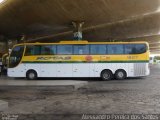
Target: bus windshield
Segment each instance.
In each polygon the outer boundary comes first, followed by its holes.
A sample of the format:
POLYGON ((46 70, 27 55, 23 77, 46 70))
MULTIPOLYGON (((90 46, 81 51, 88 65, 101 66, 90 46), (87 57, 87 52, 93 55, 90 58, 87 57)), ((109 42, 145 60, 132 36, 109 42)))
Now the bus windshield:
POLYGON ((9 59, 9 68, 12 68, 17 66, 20 62, 22 58, 24 49, 24 46, 17 46, 13 48, 9 59))

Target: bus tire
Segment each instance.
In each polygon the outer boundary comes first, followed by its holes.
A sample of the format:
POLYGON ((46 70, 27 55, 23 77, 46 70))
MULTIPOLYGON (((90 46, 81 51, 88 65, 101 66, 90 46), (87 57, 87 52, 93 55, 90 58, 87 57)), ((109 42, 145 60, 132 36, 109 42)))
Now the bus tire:
POLYGON ((29 70, 28 72, 27 70, 26 77, 28 80, 36 80, 37 78, 37 72, 33 70, 29 70))
POLYGON ((120 69, 116 71, 115 74, 115 78, 118 80, 122 80, 126 78, 127 76, 126 71, 122 69, 120 69))
POLYGON ((113 78, 113 74, 112 71, 108 70, 103 70, 101 73, 101 79, 104 81, 111 80, 113 78))

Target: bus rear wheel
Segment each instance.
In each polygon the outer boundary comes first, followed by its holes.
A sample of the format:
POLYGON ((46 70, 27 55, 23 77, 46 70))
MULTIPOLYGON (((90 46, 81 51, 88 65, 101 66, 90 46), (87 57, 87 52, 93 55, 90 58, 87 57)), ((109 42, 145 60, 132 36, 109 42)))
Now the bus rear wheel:
POLYGON ((109 70, 104 70, 101 72, 101 76, 102 80, 107 81, 107 80, 111 80, 113 77, 113 75, 111 71, 109 70))
POLYGON ((117 70, 115 73, 115 77, 117 80, 121 80, 125 79, 127 75, 125 71, 120 69, 121 70, 117 70))
POLYGON ((37 79, 37 75, 36 71, 32 70, 29 70, 26 74, 26 78, 29 80, 36 80, 37 79))

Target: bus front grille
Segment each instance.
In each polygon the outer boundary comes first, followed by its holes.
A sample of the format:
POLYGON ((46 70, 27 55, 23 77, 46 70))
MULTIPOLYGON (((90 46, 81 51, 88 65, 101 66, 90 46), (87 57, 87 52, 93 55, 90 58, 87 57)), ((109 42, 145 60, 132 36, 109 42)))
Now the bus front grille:
POLYGON ((146 64, 144 63, 134 63, 134 76, 145 76, 145 70, 146 72, 145 68, 146 70, 146 64))

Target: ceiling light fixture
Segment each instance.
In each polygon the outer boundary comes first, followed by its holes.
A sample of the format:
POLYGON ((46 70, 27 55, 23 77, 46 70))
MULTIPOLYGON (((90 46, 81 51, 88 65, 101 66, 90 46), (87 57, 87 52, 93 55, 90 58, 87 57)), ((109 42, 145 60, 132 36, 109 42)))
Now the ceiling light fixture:
POLYGON ((4 2, 4 0, 0 0, 0 3, 4 2))

